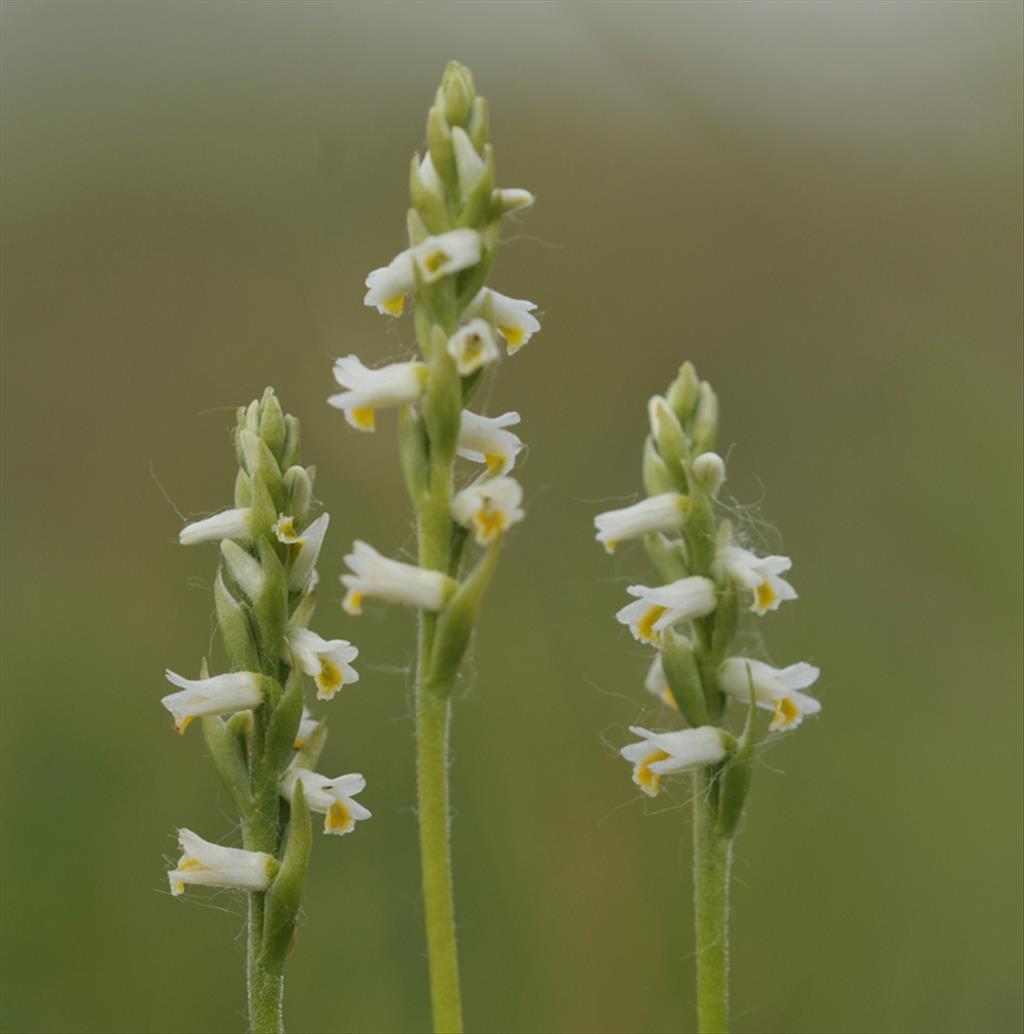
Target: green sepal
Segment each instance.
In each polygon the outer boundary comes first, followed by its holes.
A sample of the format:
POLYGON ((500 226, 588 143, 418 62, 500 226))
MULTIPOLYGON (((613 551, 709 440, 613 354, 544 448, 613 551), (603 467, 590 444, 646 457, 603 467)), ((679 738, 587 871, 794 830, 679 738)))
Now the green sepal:
POLYGON ((685 637, 675 634, 670 629, 663 632, 662 666, 673 697, 679 710, 690 726, 696 728, 707 724, 708 716, 703 684, 692 645, 685 637))
POLYGON ((245 814, 251 806, 248 769, 246 761, 246 748, 218 715, 208 715, 201 718, 201 725, 206 746, 218 774, 239 812, 245 814))
POLYGON ((414 312, 414 325, 418 344, 423 357, 428 361, 432 356, 432 346, 433 320, 429 311, 426 306, 416 306, 414 312))
POLYGON ((406 222, 407 234, 410 247, 414 247, 427 239, 430 235, 430 230, 419 213, 416 208, 412 207, 407 210, 406 222))
POLYGON ((427 143, 433 165, 442 182, 452 185, 456 178, 456 171, 452 138, 450 128, 441 110, 436 106, 431 108, 428 114, 426 132, 427 143))
POLYGON ((484 220, 490 210, 495 177, 493 148, 488 144, 485 148, 483 157, 485 166, 466 198, 458 220, 458 227, 474 227, 484 220))
POLYGON ((477 96, 474 100, 466 128, 467 133, 477 152, 481 154, 487 142, 489 133, 489 110, 487 100, 483 97, 477 96))
POLYGON ((699 380, 695 369, 691 361, 685 361, 679 369, 677 376, 668 389, 666 396, 668 403, 684 428, 693 415, 699 392, 699 380))
POLYGON ((425 499, 429 491, 430 461, 430 446, 424 421, 411 405, 401 406, 398 420, 399 450, 401 467, 410 499, 416 504, 425 499))
POLYGON ((485 284, 493 260, 494 246, 488 243, 485 237, 481 233, 481 259, 478 264, 459 273, 457 277, 457 303, 460 313, 466 308, 485 284))
POLYGON ((300 671, 293 667, 285 686, 284 691, 274 707, 269 719, 266 735, 265 750, 266 763, 273 772, 281 773, 294 758, 294 744, 302 717, 303 701, 303 679, 300 671))
POLYGON ((279 511, 261 473, 257 472, 250 477, 252 495, 250 517, 250 530, 253 538, 257 541, 274 536, 273 529, 279 515, 279 511))
POLYGON ((254 434, 258 435, 259 429, 260 401, 258 398, 249 403, 245 410, 244 420, 242 426, 254 434))
POLYGON ((266 895, 264 916, 262 958, 266 969, 273 973, 280 973, 283 969, 292 940, 301 900, 302 887, 308 864, 312 841, 312 828, 309 810, 301 780, 296 779, 291 797, 290 817, 279 869, 266 895))
POLYGON ((234 713, 225 723, 228 730, 236 739, 244 752, 248 753, 252 740, 254 725, 253 711, 249 710, 234 713))
POLYGON ((259 437, 267 445, 276 461, 280 459, 285 442, 287 433, 283 412, 278 399, 272 387, 266 387, 262 399, 259 427, 259 437))
POLYGON ((288 618, 288 590, 284 569, 275 549, 267 539, 261 538, 257 543, 264 579, 259 593, 254 601, 254 612, 260 640, 261 654, 266 670, 275 673, 284 647, 284 636, 288 618))
POLYGON ((476 92, 471 69, 454 60, 449 62, 444 73, 439 94, 447 122, 452 126, 464 126, 468 120, 476 97, 476 92))
POLYGON ((246 508, 251 505, 252 495, 251 483, 249 477, 244 468, 240 466, 236 476, 234 492, 234 505, 239 508, 246 508))
POLYGON ((232 667, 237 670, 258 671, 260 666, 258 649, 254 637, 248 609, 228 590, 224 580, 222 570, 218 570, 214 585, 215 607, 220 635, 232 667))
POLYGON ((500 538, 489 546, 465 581, 461 583, 438 617, 427 679, 428 685, 444 692, 449 692, 469 643, 483 596, 494 572, 500 550, 500 538))
POLYGON ((755 751, 758 741, 756 696, 751 673, 748 665, 748 679, 750 690, 749 706, 744 730, 735 753, 727 761, 720 775, 717 824, 720 835, 729 839, 733 836, 743 813, 750 787, 755 751))
POLYGON ((308 516, 313 496, 313 476, 315 468, 306 469, 299 465, 294 465, 285 471, 283 482, 285 493, 284 503, 282 507, 283 512, 291 515, 299 521, 303 523, 308 516))
POLYGON ((409 189, 411 202, 431 234, 442 234, 448 227, 448 216, 443 197, 439 197, 424 184, 420 174, 420 157, 416 153, 411 160, 409 183, 409 189))
POLYGON ((275 514, 285 512, 286 492, 280 466, 267 444, 262 439, 246 430, 242 430, 239 434, 242 448, 246 458, 246 465, 252 479, 262 478, 272 500, 275 514))
POLYGON ((659 454, 652 438, 649 434, 645 439, 642 464, 642 478, 644 489, 648 496, 654 496, 678 490, 678 484, 672 477, 664 461, 659 454))
POLYGON ((686 493, 688 489, 685 467, 689 457, 689 449, 685 434, 679 421, 665 399, 660 396, 653 396, 648 405, 648 411, 651 433, 664 464, 678 491, 686 493))
POLYGON ((296 767, 314 770, 325 746, 328 732, 327 723, 327 716, 319 720, 307 743, 301 748, 296 751, 292 763, 296 767))
POLYGON ((285 470, 299 462, 301 447, 301 432, 299 419, 291 415, 284 416, 286 435, 279 459, 281 469, 285 470))
POLYGON ((430 365, 423 405, 423 419, 429 439, 431 462, 443 468, 450 464, 454 453, 461 422, 462 403, 461 394, 461 381, 454 361, 447 351, 447 336, 441 327, 434 326, 432 347, 433 359, 430 365))
POLYGON ((717 529, 711 502, 704 488, 697 482, 696 478, 692 478, 689 512, 684 530, 692 572, 699 575, 707 575, 714 561, 717 545, 717 529))
POLYGON ((293 602, 291 612, 288 623, 290 628, 303 628, 307 627, 314 613, 316 601, 316 592, 314 588, 301 594, 297 601, 293 602))
POLYGON ((649 559, 665 583, 672 582, 688 576, 690 572, 682 542, 669 540, 658 534, 650 534, 644 537, 644 545, 649 559))
POLYGON ((728 578, 719 593, 715 610, 713 614, 713 629, 711 639, 709 661, 716 671, 731 651, 731 646, 737 632, 739 621, 739 596, 735 584, 728 578))
POLYGON ((694 455, 713 449, 717 437, 719 418, 719 409, 717 396, 707 381, 700 383, 698 407, 693 422, 694 455))

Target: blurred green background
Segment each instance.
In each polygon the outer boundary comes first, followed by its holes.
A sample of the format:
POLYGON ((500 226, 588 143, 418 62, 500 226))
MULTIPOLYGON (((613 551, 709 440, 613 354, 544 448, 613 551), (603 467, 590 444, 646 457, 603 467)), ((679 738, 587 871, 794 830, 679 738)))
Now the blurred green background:
POLYGON ((499 372, 486 409, 522 411, 528 510, 488 600, 454 723, 455 862, 468 1025, 475 1031, 641 1032, 693 1029, 687 784, 646 805, 616 754, 632 721, 668 724, 641 689, 647 655, 613 619, 628 582, 649 576, 641 551, 623 549, 610 563, 592 539, 591 516, 637 492, 646 400, 690 357, 721 394, 732 498, 759 507, 768 544, 793 555, 800 600, 762 622, 775 660, 820 663, 824 714, 765 755, 737 852, 733 968, 737 1031, 1010 1031, 1021 1030, 1021 5, 1014 3, 7 3, 3 4, 4 288, 3 1026, 10 1031, 232 1031, 242 1027, 241 903, 229 894, 169 898, 163 870, 178 824, 232 843, 233 817, 195 734, 178 739, 160 705, 165 665, 192 674, 211 645, 214 548, 178 548, 179 519, 228 505, 232 484, 231 409, 272 383, 304 423, 306 460, 319 466, 318 493, 332 515, 317 630, 357 641, 363 679, 333 702, 325 772, 364 771, 374 819, 349 838, 317 840, 289 982, 288 1015, 292 1031, 414 1031, 428 1027, 413 801, 410 614, 375 606, 359 621, 341 613, 340 558, 356 536, 394 554, 412 545, 390 416, 375 437, 354 435, 327 405, 332 357, 354 351, 370 362, 407 354, 413 329, 362 307, 362 277, 402 246, 407 164, 446 60, 468 62, 491 103, 500 182, 535 190, 539 204, 510 229, 492 284, 542 306, 543 332, 499 372))

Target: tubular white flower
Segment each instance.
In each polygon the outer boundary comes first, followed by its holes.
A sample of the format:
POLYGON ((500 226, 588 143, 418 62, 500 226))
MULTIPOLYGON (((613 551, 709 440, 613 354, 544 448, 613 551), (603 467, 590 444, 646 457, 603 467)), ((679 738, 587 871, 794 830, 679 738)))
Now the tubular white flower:
POLYGON ((464 129, 457 126, 452 128, 452 141, 456 166, 460 189, 464 197, 468 196, 486 170, 486 164, 474 147, 464 129))
POLYGON ((340 576, 348 591, 343 604, 345 611, 354 615, 360 614, 363 597, 377 598, 389 602, 401 603, 433 612, 442 608, 456 588, 456 582, 445 573, 429 570, 386 558, 365 542, 355 541, 352 552, 343 559, 353 573, 340 576))
POLYGON ((207 541, 230 539, 245 543, 251 541, 250 520, 251 508, 233 508, 221 512, 205 519, 187 524, 179 533, 179 544, 189 545, 207 541))
POLYGON ((447 349, 449 354, 455 361, 457 370, 461 376, 467 376, 484 366, 497 360, 500 354, 490 324, 483 319, 475 318, 455 332, 448 341, 447 349))
POLYGON ((498 190, 500 208, 503 214, 531 207, 535 202, 535 197, 530 191, 520 188, 503 188, 498 190))
POLYGON ((352 773, 331 779, 304 768, 288 768, 282 778, 280 788, 283 796, 290 799, 296 780, 301 782, 310 810, 325 814, 324 833, 342 835, 353 831, 357 822, 371 817, 371 812, 353 798, 365 788, 366 781, 360 773, 352 773))
POLYGON ((456 494, 452 503, 452 517, 459 524, 473 530, 476 542, 481 545, 487 545, 502 535, 509 527, 523 519, 525 515, 520 506, 523 494, 521 486, 515 479, 502 476, 477 482, 456 494))
POLYGON ((251 672, 236 672, 195 680, 187 679, 168 669, 164 674, 169 682, 179 687, 182 691, 164 696, 160 702, 172 715, 178 732, 182 734, 194 718, 205 715, 230 713, 256 707, 263 701, 263 691, 260 684, 260 676, 251 672))
POLYGON ((628 744, 620 750, 620 755, 633 764, 633 782, 652 798, 659 794, 661 777, 718 763, 726 757, 726 744, 720 729, 708 726, 665 733, 652 732, 641 727, 630 726, 630 732, 642 738, 639 742, 628 744))
POLYGON ((727 545, 718 550, 717 567, 730 575, 740 587, 754 594, 750 610, 759 615, 778 608, 781 602, 796 599, 797 593, 791 584, 779 576, 793 567, 791 559, 785 556, 775 556, 759 557, 749 550, 733 545, 727 545))
POLYGON ((280 520, 274 529, 280 541, 290 543, 298 548, 293 551, 288 577, 289 589, 296 590, 315 587, 315 565, 319 556, 329 522, 329 514, 325 512, 313 521, 300 533, 295 533, 294 524, 283 526, 280 520))
POLYGON ((799 662, 780 669, 758 660, 739 656, 727 658, 719 670, 719 685, 725 693, 742 703, 748 703, 750 690, 748 675, 753 684, 757 706, 774 712, 769 728, 773 730, 785 730, 798 727, 806 715, 820 713, 821 701, 798 691, 814 685, 820 673, 820 669, 806 662, 799 662))
POLYGON ((263 573, 261 563, 247 551, 230 539, 221 540, 221 552, 224 563, 231 575, 249 598, 254 600, 259 593, 263 583, 263 573))
POLYGON ((619 542, 655 533, 676 531, 682 528, 688 511, 689 502, 688 497, 670 492, 649 497, 631 506, 598 514, 594 519, 594 524, 598 532, 596 536, 597 541, 603 544, 608 553, 612 553, 619 542))
POLYGON ((477 264, 480 260, 481 248, 479 235, 472 229, 463 228, 427 238, 418 245, 399 253, 387 266, 374 270, 366 277, 365 284, 368 289, 363 304, 374 306, 383 314, 398 316, 403 312, 405 295, 415 290, 417 270, 423 283, 431 284, 448 275, 477 264))
POLYGON ((424 187, 439 200, 443 199, 444 192, 442 183, 433 164, 431 156, 428 150, 419 164, 419 177, 424 187))
POLYGON ((661 654, 659 651, 653 658, 644 682, 644 687, 648 692, 657 697, 664 703, 674 709, 679 710, 671 690, 664 671, 661 654))
POLYGON ((311 630, 304 628, 295 628, 288 631, 289 643, 295 662, 304 673, 314 678, 317 688, 317 698, 321 700, 331 700, 343 685, 358 682, 359 676, 350 663, 358 657, 359 649, 343 639, 326 640, 311 630))
POLYGON ((314 732, 319 724, 319 720, 304 705, 301 719, 297 730, 293 744, 293 748, 297 751, 302 749, 307 746, 314 732))
POLYGON ((234 888, 256 891, 267 891, 279 865, 275 858, 266 853, 226 847, 207 841, 185 828, 178 830, 178 840, 182 854, 175 868, 168 873, 171 892, 175 897, 184 893, 186 884, 234 888))
POLYGON ((490 473, 505 474, 511 470, 518 454, 524 447, 520 437, 504 428, 520 424, 519 412, 508 412, 492 419, 463 409, 457 444, 458 455, 477 463, 484 463, 490 473))
POLYGON ((537 308, 535 304, 527 300, 518 300, 503 295, 489 288, 483 288, 468 305, 465 314, 468 318, 480 315, 489 315, 499 334, 506 340, 508 354, 511 355, 527 343, 535 332, 539 331, 541 323, 530 313, 537 308))
POLYGON ((333 374, 339 385, 347 390, 329 397, 328 404, 344 411, 346 420, 353 428, 363 431, 373 431, 375 427, 375 409, 396 406, 418 400, 426 387, 427 369, 425 364, 418 362, 395 363, 376 369, 367 368, 356 355, 349 355, 336 361, 333 374))
POLYGON ((714 583, 705 577, 691 576, 659 587, 629 586, 627 592, 638 599, 619 610, 616 617, 619 622, 628 626, 636 639, 655 645, 660 645, 662 631, 677 623, 705 616, 715 609, 716 603, 714 583))

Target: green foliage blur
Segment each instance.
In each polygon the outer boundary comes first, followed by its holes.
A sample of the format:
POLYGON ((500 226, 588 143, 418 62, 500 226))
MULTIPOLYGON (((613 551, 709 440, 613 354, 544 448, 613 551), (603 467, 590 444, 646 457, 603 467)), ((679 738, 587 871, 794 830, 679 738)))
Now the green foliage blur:
POLYGON ((650 575, 639 546, 607 558, 592 538, 592 513, 636 498, 646 402, 688 357, 718 390, 737 517, 769 547, 793 554, 799 599, 760 623, 775 661, 820 663, 824 712, 763 756, 737 849, 733 971, 737 1031, 1019 1031, 1021 1027, 1021 6, 1008 3, 7 3, 3 5, 4 284, 3 911, 2 1027, 9 1031, 234 1031, 243 1027, 241 901, 228 893, 170 899, 163 871, 179 824, 233 844, 232 814, 195 730, 179 739, 160 705, 164 666, 192 675, 212 648, 214 549, 176 545, 183 518, 231 505, 233 408, 271 384, 303 422, 305 455, 331 517, 316 630, 358 643, 362 678, 327 706, 332 731, 321 770, 364 772, 373 820, 345 839, 317 837, 288 984, 288 1025, 297 1031, 425 1031, 429 1022, 418 881, 410 688, 413 616, 373 605, 361 620, 341 613, 341 557, 356 536, 395 556, 413 545, 390 413, 374 437, 355 435, 327 405, 333 357, 353 351, 371 363, 408 354, 414 331, 361 305, 363 276, 402 247, 408 162, 445 61, 466 61, 490 102, 499 181, 538 194, 495 262, 494 287, 541 304, 543 329, 484 393, 488 412, 521 411, 528 519, 515 533, 483 612, 470 678, 458 689, 454 729, 455 868, 468 1026, 474 1031, 655 1032, 693 1029, 688 783, 652 803, 641 800, 617 751, 631 722, 668 723, 641 688, 648 656, 613 619, 627 584, 650 575))

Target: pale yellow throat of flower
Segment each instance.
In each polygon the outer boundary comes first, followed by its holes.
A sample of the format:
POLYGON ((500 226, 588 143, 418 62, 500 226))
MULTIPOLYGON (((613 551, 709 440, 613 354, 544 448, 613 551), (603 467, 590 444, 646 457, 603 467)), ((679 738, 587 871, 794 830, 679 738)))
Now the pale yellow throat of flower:
POLYGON ((505 514, 499 510, 494 510, 484 507, 479 510, 475 516, 475 522, 478 540, 483 543, 490 543, 501 534, 506 524, 505 514))
POLYGON ((769 609, 776 601, 776 595, 774 589, 768 581, 764 581, 756 588, 756 604, 759 609, 769 609))
POLYGON ((396 317, 402 315, 404 308, 404 295, 400 295, 382 302, 382 308, 389 314, 396 317))
POLYGON ((653 797, 659 795, 661 776, 649 770, 651 765, 669 758, 669 754, 662 750, 656 749, 637 764, 634 770, 634 779, 644 792, 653 797))
POLYGON ((316 683, 323 699, 331 699, 344 684, 344 678, 342 670, 330 660, 325 659, 321 661, 321 669, 316 678, 316 683))
POLYGON ((331 833, 337 832, 342 833, 348 832, 354 825, 354 820, 348 807, 340 801, 335 801, 330 806, 326 814, 325 823, 325 831, 331 833))
POLYGON ((799 708, 790 697, 783 697, 776 700, 774 704, 774 713, 770 725, 770 729, 788 729, 801 717, 799 708))
POLYGON ((498 324, 497 329, 506 342, 510 353, 519 349, 524 344, 525 333, 520 327, 498 324))
POLYGON ((656 643, 660 641, 660 633, 654 630, 653 626, 661 617, 665 613, 666 607, 655 605, 650 608, 643 616, 637 624, 637 630, 640 637, 645 640, 651 642, 656 643))
POLYGON ((375 430, 375 410, 371 407, 356 407, 351 410, 353 423, 361 430, 371 431, 375 430))

